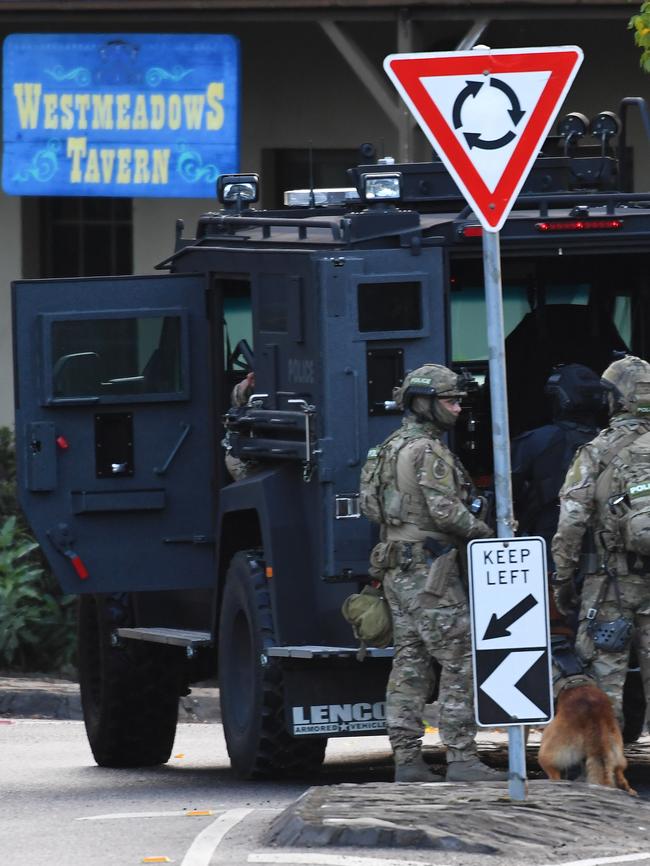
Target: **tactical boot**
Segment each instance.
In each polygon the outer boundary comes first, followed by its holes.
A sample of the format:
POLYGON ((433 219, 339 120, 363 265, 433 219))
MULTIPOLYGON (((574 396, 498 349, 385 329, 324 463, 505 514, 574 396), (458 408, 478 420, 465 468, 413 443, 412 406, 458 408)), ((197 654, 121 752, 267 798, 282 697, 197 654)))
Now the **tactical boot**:
POLYGON ((411 762, 399 762, 396 758, 394 782, 433 782, 442 781, 442 778, 432 773, 428 766, 423 759, 421 755, 417 755, 411 762))
POLYGON ((503 781, 508 781, 508 772, 495 770, 479 761, 477 758, 472 758, 466 761, 453 761, 448 764, 446 778, 446 782, 503 781))

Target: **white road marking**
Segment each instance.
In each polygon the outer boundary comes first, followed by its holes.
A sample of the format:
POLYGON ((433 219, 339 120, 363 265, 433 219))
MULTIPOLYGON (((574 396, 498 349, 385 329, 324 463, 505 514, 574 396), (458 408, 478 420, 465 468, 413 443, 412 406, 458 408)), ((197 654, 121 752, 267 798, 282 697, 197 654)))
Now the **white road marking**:
POLYGON ((229 830, 255 810, 240 808, 226 811, 199 833, 183 858, 181 866, 209 866, 213 853, 223 838, 229 830))
MULTIPOLYGON (((564 866, 606 866, 606 864, 614 864, 630 862, 636 862, 644 860, 650 860, 650 852, 641 852, 637 853, 609 857, 600 857, 561 863, 564 866)), ((558 866, 557 862, 556 864, 544 864, 544 866, 558 866)))
MULTIPOLYGON (((284 853, 253 853, 248 856, 248 862, 255 863, 300 864, 304 866, 426 866, 426 861, 416 861, 388 859, 369 857, 361 857, 354 855, 341 855, 306 853, 284 853)), ((571 864, 562 864, 562 866, 571 866, 571 864)))
MULTIPOLYGON (((253 853, 248 856, 248 862, 253 863, 282 864, 298 864, 298 866, 424 866, 423 861, 396 860, 367 857, 360 857, 353 855, 340 855, 309 853, 263 853, 253 853)), ((635 853, 610 857, 602 857, 566 862, 561 866, 607 866, 613 864, 636 862, 650 860, 650 852, 635 853)), ((544 866, 558 866, 558 864, 544 864, 544 866)))

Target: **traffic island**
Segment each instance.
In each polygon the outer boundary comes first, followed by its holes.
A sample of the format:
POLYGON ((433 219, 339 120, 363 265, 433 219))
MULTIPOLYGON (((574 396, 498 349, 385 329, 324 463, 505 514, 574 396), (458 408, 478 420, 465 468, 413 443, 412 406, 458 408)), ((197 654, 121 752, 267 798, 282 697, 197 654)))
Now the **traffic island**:
POLYGON ((528 782, 527 800, 510 801, 507 783, 376 783, 360 785, 348 784, 311 788, 272 822, 265 842, 271 846, 308 848, 331 846, 428 849, 456 852, 510 856, 540 857, 540 862, 617 855, 636 852, 650 847, 650 805, 619 790, 577 782, 551 782, 546 779, 528 782))

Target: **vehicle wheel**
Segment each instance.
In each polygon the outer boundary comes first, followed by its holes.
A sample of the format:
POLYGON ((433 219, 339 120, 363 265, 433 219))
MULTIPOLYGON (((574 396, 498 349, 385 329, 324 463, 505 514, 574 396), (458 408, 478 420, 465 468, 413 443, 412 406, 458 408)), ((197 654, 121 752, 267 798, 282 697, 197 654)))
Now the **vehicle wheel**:
POLYGON ((630 744, 636 742, 642 734, 646 719, 646 701, 640 671, 632 669, 628 671, 623 692, 623 714, 624 718, 623 735, 624 743, 630 744))
POLYGON ((254 551, 241 551, 233 557, 227 573, 221 610, 219 633, 219 681, 222 717, 227 748, 233 770, 242 778, 253 778, 309 775, 317 772, 324 758, 327 738, 294 738, 286 731, 282 671, 278 659, 265 657, 264 650, 275 644, 270 595, 265 578, 264 565, 254 551))
POLYGON ((101 766, 112 767, 152 766, 167 762, 172 750, 178 714, 179 680, 179 658, 170 647, 130 640, 119 646, 111 645, 111 634, 116 627, 131 624, 128 595, 109 596, 84 595, 80 597, 78 624, 79 674, 82 707, 87 735, 96 763, 101 766))

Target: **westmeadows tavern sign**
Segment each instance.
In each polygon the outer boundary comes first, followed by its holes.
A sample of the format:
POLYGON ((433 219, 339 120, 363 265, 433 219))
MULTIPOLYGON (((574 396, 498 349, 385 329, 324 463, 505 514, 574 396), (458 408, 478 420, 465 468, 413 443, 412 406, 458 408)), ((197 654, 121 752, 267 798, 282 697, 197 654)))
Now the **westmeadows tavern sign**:
POLYGON ((239 44, 230 35, 97 34, 14 34, 5 39, 3 62, 3 190, 13 195, 212 197, 218 175, 239 171, 239 44))

